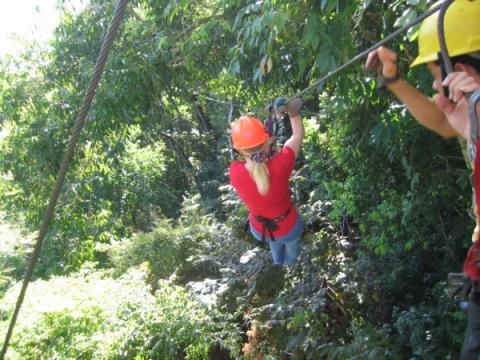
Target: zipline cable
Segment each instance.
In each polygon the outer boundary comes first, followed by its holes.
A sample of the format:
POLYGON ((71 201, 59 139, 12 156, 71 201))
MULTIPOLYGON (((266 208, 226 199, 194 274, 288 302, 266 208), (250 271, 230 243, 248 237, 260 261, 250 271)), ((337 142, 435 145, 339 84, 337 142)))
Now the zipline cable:
POLYGON ((60 168, 58 172, 55 187, 50 199, 39 233, 28 267, 12 318, 8 329, 0 356, 0 360, 4 360, 12 333, 29 283, 32 277, 35 264, 38 259, 45 236, 49 225, 52 219, 54 212, 66 175, 68 167, 74 155, 75 149, 82 129, 85 123, 88 114, 106 62, 113 42, 114 37, 120 25, 129 0, 119 0, 116 6, 113 19, 103 41, 96 63, 74 126, 71 137, 60 168))
POLYGON ((295 95, 287 99, 287 102, 293 99, 293 98, 300 97, 331 77, 336 74, 343 70, 347 67, 361 59, 365 57, 372 51, 385 44, 400 34, 423 21, 423 20, 436 12, 449 5, 453 0, 445 0, 440 3, 416 18, 412 22, 393 32, 386 37, 365 50, 361 52, 345 63, 340 66, 329 72, 324 76, 317 80, 312 84, 299 92, 295 95))
MULTIPOLYGON (((395 37, 416 25, 423 21, 424 19, 437 12, 442 10, 444 15, 447 8, 454 0, 443 0, 441 2, 413 20, 413 21, 388 35, 388 36, 358 54, 345 63, 341 65, 315 81, 310 85, 293 96, 287 98, 286 103, 297 97, 301 97, 302 96, 320 84, 359 60, 367 56, 370 52, 387 43, 395 37)), ((230 105, 227 102, 203 96, 208 101, 214 102, 226 105, 230 105)), ((240 108, 244 106, 243 104, 236 104, 234 105, 240 108)), ((441 20, 441 25, 443 29, 443 20, 441 20)), ((443 35, 443 30, 439 33, 443 35)), ((441 47, 442 45, 442 41, 440 41, 441 47)), ((442 50, 442 54, 446 52, 442 50)))

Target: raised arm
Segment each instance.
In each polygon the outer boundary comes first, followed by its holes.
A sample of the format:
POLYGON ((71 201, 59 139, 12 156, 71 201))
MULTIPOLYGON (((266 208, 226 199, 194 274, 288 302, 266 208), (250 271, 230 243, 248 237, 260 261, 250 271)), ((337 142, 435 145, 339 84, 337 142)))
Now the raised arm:
POLYGON ((396 95, 399 100, 404 103, 406 107, 415 119, 423 126, 445 137, 453 137, 459 135, 463 135, 461 129, 455 129, 448 121, 446 116, 436 105, 434 101, 406 82, 398 78, 397 56, 395 52, 385 47, 381 47, 369 53, 365 66, 367 68, 375 67, 376 64, 381 67, 382 74, 386 80, 386 85, 389 90, 396 95))
POLYGON ((290 117, 290 119, 292 130, 292 134, 290 138, 285 142, 284 146, 290 147, 294 152, 296 157, 297 157, 302 145, 304 137, 304 127, 302 119, 300 114, 295 115, 297 116, 290 117))
POLYGON ((282 97, 276 99, 274 105, 274 110, 278 113, 288 113, 290 119, 292 130, 292 134, 290 138, 285 142, 284 146, 290 147, 294 152, 296 158, 300 151, 304 136, 304 127, 302 119, 300 114, 300 110, 303 105, 302 100, 298 98, 294 98, 287 101, 282 97))
POLYGON ((402 80, 399 80, 394 83, 387 85, 388 89, 403 103, 412 115, 420 124, 444 137, 454 137, 462 134, 460 129, 456 130, 448 121, 446 115, 438 108, 433 99, 428 97, 406 82, 402 80))

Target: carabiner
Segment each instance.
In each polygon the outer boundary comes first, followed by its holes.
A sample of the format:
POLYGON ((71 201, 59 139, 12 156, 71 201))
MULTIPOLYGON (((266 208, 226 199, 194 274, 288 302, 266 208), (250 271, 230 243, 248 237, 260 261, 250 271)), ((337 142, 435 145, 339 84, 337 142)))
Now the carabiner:
POLYGON ((265 116, 263 122, 266 129, 270 137, 276 135, 277 129, 277 120, 273 111, 273 103, 269 103, 265 108, 265 116))

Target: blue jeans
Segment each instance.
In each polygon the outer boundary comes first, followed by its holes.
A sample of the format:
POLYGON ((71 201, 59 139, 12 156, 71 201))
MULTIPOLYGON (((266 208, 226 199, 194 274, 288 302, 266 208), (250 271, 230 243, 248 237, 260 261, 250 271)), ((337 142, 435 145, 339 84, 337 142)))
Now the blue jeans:
MULTIPOLYGON (((265 239, 268 241, 274 264, 285 264, 290 265, 294 263, 300 252, 300 239, 303 232, 303 222, 301 216, 297 213, 297 219, 292 229, 286 234, 276 238, 273 242, 270 237, 266 236, 265 239)), ((250 223, 250 230, 252 234, 258 241, 262 241, 262 234, 255 230, 250 223)))

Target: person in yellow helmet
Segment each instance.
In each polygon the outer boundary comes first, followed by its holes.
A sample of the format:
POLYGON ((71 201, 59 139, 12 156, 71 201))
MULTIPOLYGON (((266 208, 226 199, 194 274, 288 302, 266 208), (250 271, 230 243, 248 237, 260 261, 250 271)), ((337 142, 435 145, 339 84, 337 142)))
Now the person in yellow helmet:
MULTIPOLYGON (((427 96, 400 78, 397 63, 397 53, 385 47, 381 47, 369 53, 365 64, 366 68, 376 68, 383 79, 384 85, 402 101, 412 115, 420 124, 444 137, 459 137, 469 141, 471 137, 470 121, 468 109, 468 95, 480 90, 480 0, 454 0, 446 11, 444 19, 444 33, 446 46, 454 70, 448 76, 442 68, 442 60, 438 29, 438 12, 432 15, 423 21, 419 31, 418 43, 419 54, 410 66, 425 64, 433 77, 433 88, 438 92, 433 99, 427 96)), ((468 322, 460 359, 479 359, 480 353, 480 281, 474 281, 468 304, 468 322)), ((480 252, 479 225, 479 220, 477 215, 477 225, 474 232, 473 238, 475 242, 469 252, 475 247, 476 254, 480 252)), ((480 274, 477 261, 474 271, 480 274)), ((477 106, 476 112, 480 113, 477 106)), ((473 135, 478 138, 478 133, 473 135)))
POLYGON ((445 137, 461 136, 468 140, 470 127, 468 119, 467 105, 468 99, 463 95, 480 89, 480 0, 456 0, 449 7, 445 16, 444 30, 448 51, 454 66, 454 72, 442 79, 439 54, 440 48, 437 30, 438 12, 429 17, 422 23, 419 33, 419 55, 410 66, 425 64, 434 78, 433 88, 438 91, 438 95, 434 97, 434 101, 400 78, 398 74, 397 59, 397 53, 385 47, 381 47, 371 52, 368 56, 365 66, 369 69, 378 58, 382 66, 382 74, 386 80, 386 87, 402 101, 413 116, 424 126, 445 137), (448 87, 449 91, 449 97, 444 96, 443 86, 448 87))

